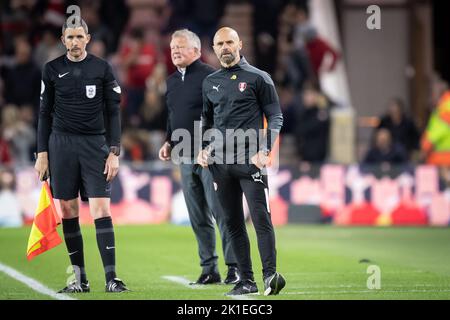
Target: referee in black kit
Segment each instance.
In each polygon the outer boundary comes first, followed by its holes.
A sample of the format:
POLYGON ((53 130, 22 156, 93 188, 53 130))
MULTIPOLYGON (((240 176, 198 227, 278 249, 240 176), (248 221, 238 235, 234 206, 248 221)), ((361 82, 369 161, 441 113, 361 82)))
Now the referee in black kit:
POLYGON ((41 100, 38 127, 38 154, 35 166, 41 181, 49 177, 54 198, 59 199, 61 204, 63 232, 70 260, 74 268, 76 279, 67 285, 60 293, 75 293, 90 292, 90 287, 86 275, 83 251, 83 242, 79 222, 78 194, 84 200, 89 200, 90 212, 95 222, 97 242, 104 268, 106 280, 105 292, 119 292, 128 291, 124 283, 116 277, 115 262, 115 240, 110 208, 111 181, 117 174, 119 166, 120 137, 121 133, 119 108, 121 89, 114 77, 111 68, 107 62, 86 52, 86 46, 90 39, 86 23, 79 17, 72 16, 63 26, 61 39, 67 49, 66 54, 49 62, 44 66, 41 85, 41 100))
POLYGON ((236 261, 232 251, 227 230, 218 200, 214 193, 212 178, 207 169, 203 169, 195 162, 200 146, 200 121, 202 109, 202 83, 205 77, 215 71, 212 67, 200 61, 201 51, 201 43, 199 37, 194 33, 186 29, 174 31, 170 45, 172 62, 179 69, 168 77, 167 82, 166 103, 169 113, 167 127, 166 141, 159 151, 160 160, 166 161, 170 160, 172 151, 176 151, 175 145, 182 150, 176 155, 180 164, 182 188, 188 211, 191 225, 197 240, 198 250, 202 272, 197 280, 190 284, 212 284, 221 282, 217 262, 215 229, 213 217, 216 219, 221 236, 225 262, 228 267, 227 277, 223 280, 225 284, 236 284, 239 280, 239 276, 236 261), (189 141, 175 141, 178 132, 185 132, 189 141), (199 141, 194 141, 197 136, 199 141))
POLYGON ((239 295, 257 293, 258 289, 254 279, 250 255, 250 246, 244 219, 242 197, 244 192, 249 207, 252 220, 257 234, 258 246, 263 268, 264 295, 276 295, 285 285, 285 279, 276 270, 276 259, 275 236, 270 214, 268 194, 268 182, 264 167, 268 162, 271 148, 282 126, 283 120, 278 97, 273 82, 268 74, 250 65, 240 54, 242 43, 236 31, 226 27, 218 30, 214 37, 214 50, 223 67, 206 78, 203 83, 203 108, 202 117, 203 149, 198 156, 198 162, 204 167, 209 167, 213 177, 216 193, 224 210, 226 221, 231 237, 231 241, 242 279, 227 295, 239 295), (249 133, 249 141, 245 138, 242 143, 236 143, 234 133, 230 136, 229 131, 237 133, 237 128, 249 133), (259 134, 263 127, 264 115, 268 121, 267 134, 258 139, 259 134), (207 140, 213 140, 208 145, 207 140), (219 132, 222 138, 217 137, 219 132))

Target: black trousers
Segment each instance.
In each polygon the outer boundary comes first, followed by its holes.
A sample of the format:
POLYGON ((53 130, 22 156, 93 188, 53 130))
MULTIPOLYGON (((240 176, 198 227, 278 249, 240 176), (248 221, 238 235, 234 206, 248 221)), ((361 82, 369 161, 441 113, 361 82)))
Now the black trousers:
POLYGON ((221 206, 218 201, 213 188, 213 180, 208 169, 203 169, 199 164, 180 164, 183 192, 189 214, 190 221, 196 237, 198 245, 198 250, 203 274, 218 272, 216 248, 216 236, 213 218, 216 220, 221 236, 224 259, 227 266, 237 266, 233 253, 229 239, 229 234, 224 220, 221 206))
POLYGON ((209 166, 210 171, 213 177, 215 190, 219 201, 223 208, 223 212, 230 236, 231 245, 233 249, 241 275, 242 279, 247 279, 254 280, 250 252, 250 245, 244 218, 242 196, 244 194, 246 198, 250 211, 251 218, 256 232, 259 252, 263 268, 263 277, 271 276, 276 270, 276 259, 275 236, 270 214, 267 176, 262 174, 261 170, 252 164, 234 164, 228 165, 214 164, 209 166))

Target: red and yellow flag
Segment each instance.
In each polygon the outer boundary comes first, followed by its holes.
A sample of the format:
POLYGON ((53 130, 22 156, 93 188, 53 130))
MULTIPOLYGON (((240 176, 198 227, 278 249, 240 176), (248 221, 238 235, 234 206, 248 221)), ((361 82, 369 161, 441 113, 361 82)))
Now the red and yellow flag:
POLYGON ((36 256, 62 243, 62 240, 57 232, 56 227, 61 223, 54 204, 53 198, 47 181, 43 183, 38 204, 35 215, 34 220, 28 242, 27 255, 27 259, 30 260, 36 256))

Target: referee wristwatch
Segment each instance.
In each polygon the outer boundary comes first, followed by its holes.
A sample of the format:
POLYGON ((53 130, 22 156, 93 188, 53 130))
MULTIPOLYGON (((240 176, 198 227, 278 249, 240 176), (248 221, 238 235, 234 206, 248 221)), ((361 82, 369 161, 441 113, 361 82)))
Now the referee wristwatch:
POLYGON ((120 147, 118 146, 110 146, 109 151, 116 156, 119 156, 120 154, 120 147))

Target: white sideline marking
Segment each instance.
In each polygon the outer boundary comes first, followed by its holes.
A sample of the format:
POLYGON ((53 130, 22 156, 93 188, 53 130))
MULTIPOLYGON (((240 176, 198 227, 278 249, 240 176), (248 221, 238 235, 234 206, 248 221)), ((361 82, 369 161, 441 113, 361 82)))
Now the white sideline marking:
MULTIPOLYGON (((168 275, 166 276, 162 276, 162 278, 182 285, 191 289, 205 289, 205 285, 190 285, 191 281, 183 277, 177 276, 172 276, 168 275)), ((250 296, 246 295, 237 295, 233 296, 226 296, 229 297, 235 300, 253 300, 255 299, 250 296)))
POLYGON ((189 283, 193 282, 183 277, 177 276, 163 276, 162 278, 182 285, 189 288, 194 289, 204 289, 204 286, 198 285, 192 285, 189 283))
POLYGON ((77 300, 64 294, 59 294, 44 285, 36 280, 27 276, 12 268, 1 263, 0 264, 0 270, 12 278, 26 285, 33 290, 37 292, 51 297, 58 300, 77 300))

